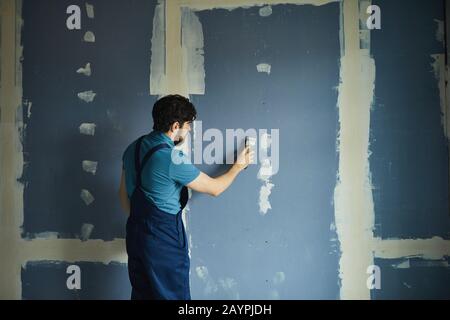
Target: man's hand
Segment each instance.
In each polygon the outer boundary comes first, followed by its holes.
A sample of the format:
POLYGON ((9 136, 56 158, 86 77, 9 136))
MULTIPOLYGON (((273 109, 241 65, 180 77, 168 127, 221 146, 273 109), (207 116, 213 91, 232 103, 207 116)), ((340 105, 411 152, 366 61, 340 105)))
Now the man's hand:
POLYGON ((253 149, 249 146, 246 146, 241 152, 238 156, 236 161, 233 165, 239 172, 246 168, 249 164, 253 163, 254 157, 254 153, 253 149))

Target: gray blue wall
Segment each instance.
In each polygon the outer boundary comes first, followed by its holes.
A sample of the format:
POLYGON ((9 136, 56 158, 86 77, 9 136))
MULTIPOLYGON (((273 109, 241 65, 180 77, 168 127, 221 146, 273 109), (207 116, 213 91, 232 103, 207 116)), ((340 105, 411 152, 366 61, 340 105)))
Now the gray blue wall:
MULTIPOLYGON (((203 10, 196 13, 202 25, 204 41, 205 95, 191 95, 205 130, 209 128, 280 129, 280 170, 272 178, 271 209, 264 215, 259 213, 258 200, 262 182, 257 179, 258 166, 249 167, 224 194, 217 198, 194 193, 190 201, 188 215, 191 250, 191 286, 193 299, 339 299, 341 283, 339 271, 340 246, 336 232, 334 197, 339 165, 338 141, 339 135, 338 91, 342 48, 342 7, 340 1, 321 6, 303 5, 273 5, 271 16, 261 17, 259 7, 203 10), (257 72, 256 65, 265 62, 271 63, 271 74, 257 72)), ((83 9, 83 30, 70 32, 65 27, 67 5, 78 4, 84 9, 83 1, 24 0, 22 14, 24 25, 21 35, 23 48, 23 100, 32 102, 31 117, 25 107, 22 115, 26 126, 22 134, 24 171, 20 181, 24 184, 22 238, 29 242, 53 233, 62 239, 80 239, 83 223, 95 226, 88 239, 108 241, 124 237, 126 217, 120 209, 116 194, 120 176, 122 151, 129 143, 152 128, 151 107, 158 97, 149 93, 151 46, 156 1, 130 0, 90 0, 95 8, 95 19, 88 19, 83 9), (86 122, 97 124, 95 136, 80 135, 79 125, 86 122), (99 161, 95 175, 82 171, 82 160, 99 161), (92 89, 97 95, 89 104, 77 98, 77 93, 92 89), (79 197, 82 189, 88 189, 96 199, 89 206, 79 197), (89 78, 75 72, 89 61, 92 66, 92 74, 89 78), (95 44, 81 41, 86 30, 95 32, 95 44)), ((445 45, 436 39, 436 19, 444 20, 443 1, 378 1, 372 1, 382 8, 382 29, 372 32, 371 51, 376 67, 375 97, 370 120, 370 161, 375 219, 374 236, 384 239, 423 239, 437 236, 450 241, 448 145, 441 122, 440 94, 432 66, 432 55, 445 53, 445 45)), ((29 299, 128 299, 130 290, 125 263, 47 261, 29 261, 21 267, 22 298, 29 299), (66 288, 66 267, 71 264, 78 264, 82 271, 82 290, 73 292, 66 288)), ((400 298, 450 298, 448 256, 439 262, 415 258, 375 258, 374 263, 382 269, 382 289, 370 291, 373 299, 400 298), (407 260, 408 268, 397 267, 407 260)), ((221 165, 199 165, 200 169, 213 175, 227 169, 221 165)))

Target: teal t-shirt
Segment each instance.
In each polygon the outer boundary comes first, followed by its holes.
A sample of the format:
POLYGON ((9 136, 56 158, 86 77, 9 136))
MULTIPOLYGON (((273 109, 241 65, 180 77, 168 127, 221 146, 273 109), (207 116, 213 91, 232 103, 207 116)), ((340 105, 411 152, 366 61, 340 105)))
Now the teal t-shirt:
MULTIPOLYGON (((140 160, 142 161, 146 153, 152 148, 159 144, 164 143, 168 144, 172 148, 164 148, 155 152, 144 167, 142 173, 142 188, 147 198, 161 210, 173 214, 177 214, 181 209, 179 201, 181 188, 194 180, 200 173, 199 169, 195 167, 181 150, 173 149, 174 143, 169 137, 162 132, 158 131, 153 131, 143 138, 141 145, 140 160)), ((122 159, 125 172, 126 188, 129 199, 135 190, 136 181, 135 160, 134 160, 136 140, 128 146, 123 155, 122 159)))

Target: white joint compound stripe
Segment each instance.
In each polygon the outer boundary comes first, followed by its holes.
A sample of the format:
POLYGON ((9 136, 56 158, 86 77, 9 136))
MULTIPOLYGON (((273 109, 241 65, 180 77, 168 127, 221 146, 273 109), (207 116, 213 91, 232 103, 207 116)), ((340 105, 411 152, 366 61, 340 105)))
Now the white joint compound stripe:
POLYGON ((381 258, 390 259, 405 257, 416 257, 433 260, 440 259, 446 257, 450 257, 450 240, 445 240, 440 237, 433 237, 429 239, 385 239, 375 238, 372 244, 372 249, 377 257, 381 258))
POLYGON ((374 215, 369 166, 369 127, 370 111, 373 98, 375 75, 375 65, 367 50, 360 50, 360 38, 359 27, 360 15, 358 1, 344 0, 342 4, 341 18, 343 22, 341 26, 341 37, 344 41, 341 45, 344 49, 341 59, 340 82, 338 100, 340 129, 338 145, 339 153, 339 166, 338 179, 334 196, 336 230, 341 247, 341 256, 339 261, 341 285, 340 295, 342 299, 370 299, 370 292, 366 285, 367 277, 367 268, 373 264, 373 255, 371 251, 371 245, 374 215))
POLYGON ((87 241, 91 235, 93 231, 94 227, 94 225, 86 223, 82 225, 80 233, 80 239, 83 241, 87 241))
POLYGON ((182 14, 181 18, 182 22, 182 43, 183 65, 183 75, 187 78, 183 81, 186 83, 187 89, 189 94, 205 94, 205 81, 204 58, 204 53, 203 46, 204 42, 202 26, 195 12, 187 8, 182 8, 182 14))
POLYGON ((0 299, 21 299, 21 285, 20 254, 23 250, 20 245, 21 233, 20 227, 23 223, 23 185, 17 180, 22 176, 23 164, 23 153, 19 133, 24 126, 20 116, 22 112, 18 108, 22 103, 22 69, 21 58, 23 49, 21 45, 21 30, 23 23, 21 18, 22 4, 21 0, 12 1, 8 0, 0 0, 1 46, 0 50, 1 62, 0 113, 1 113, 0 124, 0 180, 0 252, 1 256, 0 289, 0 299))

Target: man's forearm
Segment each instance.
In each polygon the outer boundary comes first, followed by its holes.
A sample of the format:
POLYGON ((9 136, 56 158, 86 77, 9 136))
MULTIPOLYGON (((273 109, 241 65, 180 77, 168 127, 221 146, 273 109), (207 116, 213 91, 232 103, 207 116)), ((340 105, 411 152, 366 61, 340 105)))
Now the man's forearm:
POLYGON ((237 176, 239 174, 240 170, 233 165, 226 173, 220 176, 215 178, 216 183, 216 187, 214 193, 213 192, 214 197, 219 195, 229 187, 237 176))

